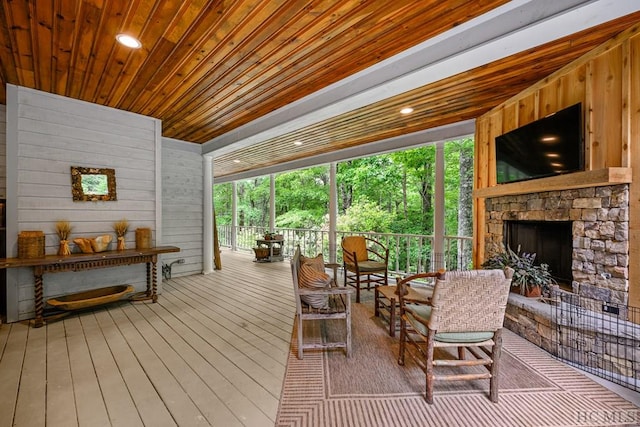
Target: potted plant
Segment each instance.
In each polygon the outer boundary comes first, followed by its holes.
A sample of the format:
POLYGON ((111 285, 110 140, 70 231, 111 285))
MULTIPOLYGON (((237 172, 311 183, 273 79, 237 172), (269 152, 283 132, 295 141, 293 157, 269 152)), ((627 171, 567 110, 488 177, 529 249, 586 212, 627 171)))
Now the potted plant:
POLYGON ((503 269, 510 266, 514 271, 512 282, 512 287, 518 287, 521 294, 530 297, 536 297, 542 295, 548 295, 553 285, 558 284, 552 276, 547 263, 535 264, 536 253, 520 253, 520 247, 514 252, 508 245, 505 250, 504 247, 486 260, 481 266, 486 269, 503 269))

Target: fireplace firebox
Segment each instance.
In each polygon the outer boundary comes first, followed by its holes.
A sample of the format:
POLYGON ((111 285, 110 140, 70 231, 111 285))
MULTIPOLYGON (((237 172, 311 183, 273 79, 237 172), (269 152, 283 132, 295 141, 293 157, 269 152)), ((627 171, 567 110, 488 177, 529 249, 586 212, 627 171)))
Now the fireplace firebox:
POLYGON ((521 253, 536 253, 536 264, 547 263, 554 278, 564 287, 571 289, 572 278, 572 221, 504 221, 504 234, 505 244, 515 251, 519 249, 521 253))

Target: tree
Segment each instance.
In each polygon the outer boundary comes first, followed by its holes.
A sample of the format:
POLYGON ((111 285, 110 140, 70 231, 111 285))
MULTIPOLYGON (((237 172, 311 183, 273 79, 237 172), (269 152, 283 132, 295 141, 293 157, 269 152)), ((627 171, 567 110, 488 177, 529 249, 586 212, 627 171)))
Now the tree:
POLYGON ((350 206, 344 214, 338 216, 337 223, 338 230, 343 231, 355 231, 368 232, 385 233, 390 231, 390 226, 393 219, 393 215, 378 206, 378 204, 362 197, 350 206))
POLYGON ((217 184, 213 186, 213 197, 216 214, 216 219, 217 225, 230 225, 232 222, 232 193, 233 187, 231 183, 226 183, 222 184, 217 184))
POLYGON ((396 165, 400 166, 405 184, 401 185, 403 198, 402 205, 406 207, 402 216, 406 218, 403 222, 403 228, 409 232, 421 234, 431 234, 433 230, 433 201, 435 177, 435 146, 428 146, 394 153, 391 155, 396 165), (414 202, 417 195, 419 199, 419 205, 414 202))
POLYGON ((294 228, 317 228, 321 227, 328 209, 329 199, 329 183, 328 168, 324 166, 315 167, 279 174, 275 181, 276 189, 276 223, 277 227, 294 228))
MULTIPOLYGON (((474 145, 472 139, 467 139, 460 142, 460 185, 458 207, 458 223, 457 236, 473 236, 473 208, 472 195, 473 185, 474 163, 473 157, 474 151, 474 145)), ((472 249, 470 246, 464 248, 459 255, 463 267, 470 266, 472 262, 472 249)))

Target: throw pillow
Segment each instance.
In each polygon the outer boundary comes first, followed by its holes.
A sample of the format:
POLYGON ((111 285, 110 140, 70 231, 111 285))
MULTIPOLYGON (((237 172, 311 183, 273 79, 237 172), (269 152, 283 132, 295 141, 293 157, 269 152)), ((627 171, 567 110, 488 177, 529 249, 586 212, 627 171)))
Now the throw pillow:
POLYGON ((300 260, 300 266, 308 265, 315 269, 316 271, 324 273, 325 272, 323 256, 321 253, 312 258, 301 255, 300 260))
MULTIPOLYGON (((298 283, 300 288, 317 289, 323 289, 328 287, 331 282, 331 277, 326 273, 317 271, 315 267, 309 264, 302 264, 298 272, 298 283)), ((301 299, 312 307, 315 308, 328 308, 328 295, 301 295, 301 299)))

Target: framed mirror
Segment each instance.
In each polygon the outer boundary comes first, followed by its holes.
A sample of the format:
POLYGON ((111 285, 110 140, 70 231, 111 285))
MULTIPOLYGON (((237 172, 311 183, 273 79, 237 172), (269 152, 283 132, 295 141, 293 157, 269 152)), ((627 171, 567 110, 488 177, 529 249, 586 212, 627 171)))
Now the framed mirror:
POLYGON ((92 168, 76 167, 72 166, 71 171, 72 191, 73 201, 117 201, 115 170, 106 168, 92 168))

